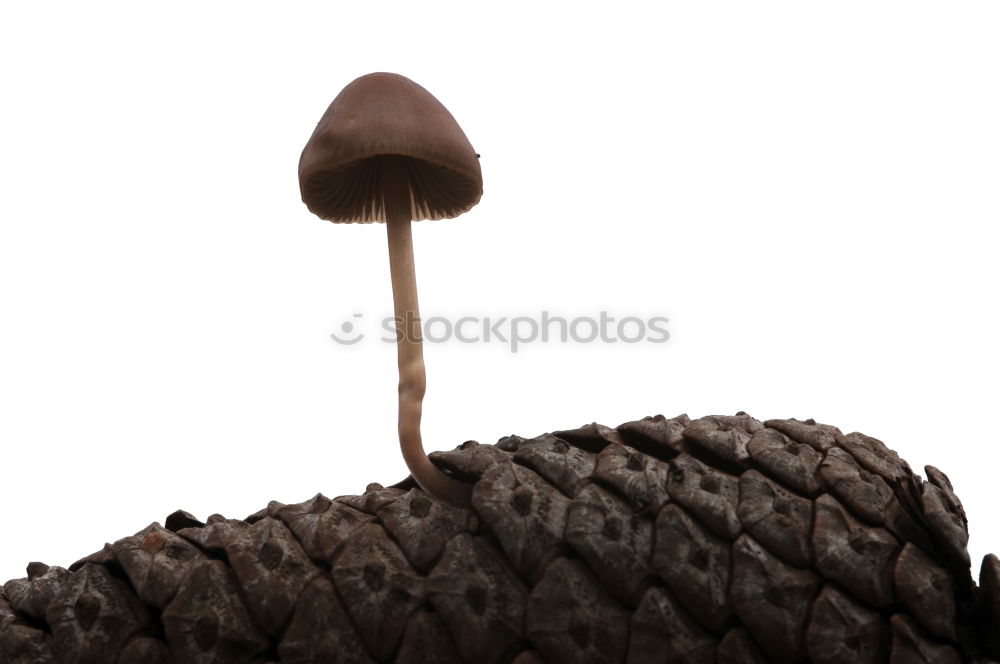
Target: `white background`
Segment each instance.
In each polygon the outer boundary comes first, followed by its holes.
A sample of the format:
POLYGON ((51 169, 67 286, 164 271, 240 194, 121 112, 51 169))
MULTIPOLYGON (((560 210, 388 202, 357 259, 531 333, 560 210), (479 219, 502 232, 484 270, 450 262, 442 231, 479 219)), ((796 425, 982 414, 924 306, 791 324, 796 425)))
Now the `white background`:
POLYGON ((424 439, 429 450, 598 422, 611 426, 654 413, 704 415, 745 410, 759 418, 808 417, 879 437, 917 468, 933 463, 950 475, 969 512, 975 574, 983 553, 1000 549, 997 497, 997 332, 1000 10, 996 4, 867 1, 570 5, 441 3, 6 3, 0 15, 0 501, 0 580, 20 576, 32 559, 64 566, 179 509, 241 518, 268 504, 362 492, 368 482, 394 483, 406 475, 395 440, 395 350, 375 338, 391 304, 384 226, 332 225, 311 215, 298 199, 298 155, 327 104, 352 78, 371 71, 398 71, 428 88, 451 110, 481 155, 486 192, 478 208, 455 220, 419 223, 414 231, 423 315, 630 315, 670 317, 667 345, 535 344, 513 355, 503 344, 428 344, 424 439), (371 337, 351 348, 328 337, 357 312, 371 337))

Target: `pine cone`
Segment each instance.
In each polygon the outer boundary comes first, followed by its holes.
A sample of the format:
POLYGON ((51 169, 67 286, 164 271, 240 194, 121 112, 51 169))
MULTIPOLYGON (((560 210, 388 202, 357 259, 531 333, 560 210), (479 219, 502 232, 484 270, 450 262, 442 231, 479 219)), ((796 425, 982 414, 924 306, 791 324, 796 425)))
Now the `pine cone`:
POLYGON ((431 457, 445 472, 475 485, 471 512, 442 502, 406 482, 388 489, 374 483, 362 496, 316 497, 293 506, 274 502, 242 521, 213 515, 204 523, 180 511, 63 569, 32 562, 26 578, 9 581, 0 592, 0 663, 95 662, 126 664, 422 662, 457 663, 749 663, 984 662, 1000 653, 1000 559, 986 556, 977 587, 970 574, 966 515, 945 474, 929 466, 924 481, 879 440, 806 420, 759 421, 741 413, 699 419, 650 417, 612 429, 596 424, 532 438, 508 437, 491 446, 470 442, 431 457))

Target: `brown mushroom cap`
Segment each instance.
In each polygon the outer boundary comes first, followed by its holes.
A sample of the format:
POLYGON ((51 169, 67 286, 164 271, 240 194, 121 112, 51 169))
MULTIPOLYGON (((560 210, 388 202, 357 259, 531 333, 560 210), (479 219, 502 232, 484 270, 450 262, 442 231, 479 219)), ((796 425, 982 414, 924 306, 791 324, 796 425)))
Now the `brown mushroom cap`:
POLYGON ((299 177, 302 200, 312 212, 321 218, 336 222, 363 222, 386 221, 382 198, 384 179, 391 173, 405 173, 412 196, 411 220, 450 218, 466 212, 479 202, 482 192, 482 176, 478 158, 468 139, 448 110, 424 88, 405 77, 389 73, 373 73, 358 78, 344 88, 324 113, 301 155, 299 166, 299 177))

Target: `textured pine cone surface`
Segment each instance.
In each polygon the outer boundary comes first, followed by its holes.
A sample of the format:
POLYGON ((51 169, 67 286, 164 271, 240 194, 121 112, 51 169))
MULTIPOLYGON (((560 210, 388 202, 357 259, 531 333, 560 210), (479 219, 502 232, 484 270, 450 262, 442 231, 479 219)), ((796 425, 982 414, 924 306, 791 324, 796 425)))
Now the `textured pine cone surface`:
POLYGON ((65 568, 32 562, 26 578, 9 581, 0 592, 0 663, 97 662, 124 664, 423 662, 446 663, 659 663, 864 662, 927 663, 989 662, 1000 650, 1000 560, 987 555, 976 584, 971 576, 966 517, 946 475, 930 466, 923 480, 879 440, 809 421, 775 420, 762 423, 742 413, 698 419, 650 417, 611 429, 597 424, 527 439, 512 435, 491 446, 471 442, 431 456, 439 467, 475 485, 471 512, 443 503, 406 482, 391 488, 372 484, 363 496, 323 497, 288 506, 277 502, 241 521, 213 515, 204 523, 180 511, 65 568))

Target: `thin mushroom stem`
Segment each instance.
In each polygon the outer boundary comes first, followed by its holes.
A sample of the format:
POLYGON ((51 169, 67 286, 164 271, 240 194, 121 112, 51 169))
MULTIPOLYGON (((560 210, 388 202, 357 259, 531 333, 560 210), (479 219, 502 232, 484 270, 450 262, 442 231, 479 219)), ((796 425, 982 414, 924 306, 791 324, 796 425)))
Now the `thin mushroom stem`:
POLYGON ((403 457, 412 475, 425 491, 459 506, 469 506, 471 502, 471 487, 446 475, 431 463, 423 449, 420 425, 426 382, 422 348, 422 336, 417 294, 411 227, 411 196, 403 164, 397 162, 388 165, 383 192, 397 338, 399 377, 399 407, 398 434, 403 457))

